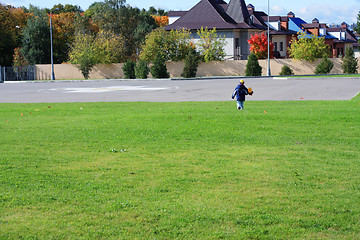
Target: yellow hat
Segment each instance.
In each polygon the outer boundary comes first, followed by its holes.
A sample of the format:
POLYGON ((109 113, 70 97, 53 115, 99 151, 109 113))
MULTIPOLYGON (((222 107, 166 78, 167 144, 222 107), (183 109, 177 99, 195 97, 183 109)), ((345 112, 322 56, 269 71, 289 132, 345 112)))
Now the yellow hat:
POLYGON ((244 82, 244 80, 239 80, 241 81, 239 82, 243 84, 244 82))

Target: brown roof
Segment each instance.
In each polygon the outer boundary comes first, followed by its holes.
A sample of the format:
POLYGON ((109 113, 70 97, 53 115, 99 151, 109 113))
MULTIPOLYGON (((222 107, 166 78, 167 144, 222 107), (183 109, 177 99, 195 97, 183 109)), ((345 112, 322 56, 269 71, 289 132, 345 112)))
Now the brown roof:
POLYGON ((188 11, 169 11, 168 13, 168 17, 180 17, 186 14, 188 11))
POLYGON ((229 29, 250 29, 254 28, 258 29, 262 29, 263 27, 250 24, 249 19, 249 15, 246 16, 246 12, 248 14, 245 4, 240 3, 244 0, 232 0, 228 6, 223 0, 202 0, 184 15, 172 24, 165 27, 166 30, 177 29, 184 28, 192 30, 200 29, 202 27, 206 28, 229 29), (237 22, 228 15, 233 14, 239 21, 243 16, 244 21, 237 22), (230 8, 235 7, 242 12, 232 13, 230 8), (240 4, 236 7, 235 3, 240 4))

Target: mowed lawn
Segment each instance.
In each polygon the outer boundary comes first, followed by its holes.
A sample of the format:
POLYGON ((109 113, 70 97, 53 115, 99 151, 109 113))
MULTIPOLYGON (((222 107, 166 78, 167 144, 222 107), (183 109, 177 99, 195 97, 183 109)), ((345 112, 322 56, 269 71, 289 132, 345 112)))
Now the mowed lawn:
POLYGON ((360 239, 360 96, 350 101, 280 101, 246 102, 244 111, 237 111, 235 102, 132 103, 71 103, 37 104, 0 104, 0 239, 360 239))

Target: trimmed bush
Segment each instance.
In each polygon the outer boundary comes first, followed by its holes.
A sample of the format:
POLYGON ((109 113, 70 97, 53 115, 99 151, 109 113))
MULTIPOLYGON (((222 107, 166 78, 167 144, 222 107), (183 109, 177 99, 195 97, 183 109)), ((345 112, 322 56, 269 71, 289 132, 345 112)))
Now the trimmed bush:
POLYGON ((195 49, 190 49, 187 54, 186 58, 185 59, 185 65, 182 73, 181 76, 185 78, 192 78, 196 77, 197 70, 199 63, 200 59, 199 55, 196 51, 195 49))
POLYGON ((356 58, 355 58, 353 49, 350 47, 346 49, 344 58, 342 59, 343 63, 342 65, 343 71, 346 74, 352 74, 357 73, 358 63, 356 58))
POLYGON ((167 72, 167 68, 165 63, 165 59, 164 58, 160 52, 158 52, 155 57, 154 61, 153 62, 153 66, 151 66, 151 73, 154 79, 155 78, 169 78, 170 74, 167 72))
POLYGON ((248 58, 248 59, 245 71, 246 76, 261 76, 262 72, 262 68, 259 64, 258 59, 254 53, 251 53, 248 58))
POLYGON ((314 73, 317 74, 329 74, 331 70, 332 70, 334 66, 333 62, 330 61, 326 55, 325 54, 321 61, 317 66, 314 73))
POLYGON ((135 63, 133 61, 129 60, 125 62, 122 68, 123 72, 125 76, 125 78, 130 79, 135 79, 135 63))
POLYGON ((150 70, 146 61, 144 60, 139 60, 136 65, 135 68, 135 72, 136 78, 141 79, 147 79, 148 73, 149 75, 150 70))
POLYGON ((289 66, 285 65, 281 68, 281 73, 280 71, 279 75, 283 75, 287 76, 290 75, 294 75, 294 72, 293 71, 289 66))

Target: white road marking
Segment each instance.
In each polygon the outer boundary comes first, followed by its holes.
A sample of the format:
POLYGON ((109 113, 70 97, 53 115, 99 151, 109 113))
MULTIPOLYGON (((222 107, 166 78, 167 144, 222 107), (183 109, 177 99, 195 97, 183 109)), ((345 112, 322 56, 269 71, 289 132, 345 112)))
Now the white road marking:
POLYGON ((117 91, 154 91, 165 90, 169 88, 154 88, 143 86, 108 86, 110 87, 90 88, 67 88, 51 89, 49 90, 56 91, 62 91, 66 93, 99 93, 117 91))

